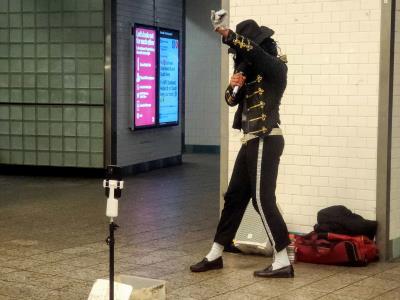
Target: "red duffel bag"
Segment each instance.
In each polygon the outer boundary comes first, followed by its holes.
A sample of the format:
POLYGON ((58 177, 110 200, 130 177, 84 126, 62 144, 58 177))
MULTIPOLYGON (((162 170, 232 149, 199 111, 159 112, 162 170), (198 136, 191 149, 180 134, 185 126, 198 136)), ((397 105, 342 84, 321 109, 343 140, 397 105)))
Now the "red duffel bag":
POLYGON ((374 242, 365 236, 349 236, 340 234, 328 233, 316 233, 314 231, 304 236, 296 235, 295 238, 296 260, 302 262, 333 265, 362 266, 366 266, 370 262, 378 259, 378 250, 374 242))

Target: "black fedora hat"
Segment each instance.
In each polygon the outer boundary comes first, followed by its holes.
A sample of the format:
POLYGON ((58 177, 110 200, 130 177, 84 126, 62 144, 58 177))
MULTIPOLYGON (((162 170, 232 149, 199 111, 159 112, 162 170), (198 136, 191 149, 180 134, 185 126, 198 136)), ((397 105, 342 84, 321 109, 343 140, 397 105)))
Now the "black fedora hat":
POLYGON ((270 37, 274 34, 273 30, 265 26, 261 26, 261 28, 255 21, 251 19, 247 20, 245 20, 236 25, 236 33, 248 38, 258 44, 261 44, 265 39, 270 37))
MULTIPOLYGON (((264 40, 270 37, 274 34, 273 30, 265 26, 261 26, 261 28, 255 21, 251 19, 250 19, 240 22, 236 27, 236 33, 237 33, 251 40, 260 45, 264 40)), ((235 53, 236 51, 232 48, 228 48, 228 53, 236 54, 235 53)))

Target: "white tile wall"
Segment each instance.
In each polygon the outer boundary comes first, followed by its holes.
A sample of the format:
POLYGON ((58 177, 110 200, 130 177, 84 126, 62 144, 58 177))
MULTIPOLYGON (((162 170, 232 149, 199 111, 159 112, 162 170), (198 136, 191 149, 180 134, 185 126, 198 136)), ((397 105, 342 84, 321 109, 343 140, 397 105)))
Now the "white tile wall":
POLYGON ((186 72, 185 127, 185 144, 194 145, 220 145, 220 80, 220 59, 221 43, 217 34, 213 32, 209 17, 211 8, 215 10, 221 5, 214 0, 194 0, 186 2, 186 72))
MULTIPOLYGON (((389 233, 390 239, 400 238, 400 71, 400 30, 398 25, 395 26, 395 46, 394 69, 393 99, 392 137, 391 166, 391 187, 390 194, 391 192, 390 211, 390 229, 389 233)), ((396 7, 396 19, 397 25, 400 21, 400 7, 396 7)))
MULTIPOLYGON (((316 222, 316 213, 322 208, 332 205, 341 204, 368 219, 376 219, 376 177, 379 51, 380 41, 380 0, 254 0, 250 1, 230 0, 231 28, 244 19, 253 18, 260 24, 273 28, 277 32, 274 36, 281 48, 288 55, 289 65, 288 85, 281 107, 282 127, 284 131, 286 144, 280 167, 277 189, 277 199, 282 209, 290 231, 299 232, 308 232, 316 222)), ((229 175, 232 171, 236 154, 240 146, 238 132, 231 130, 229 140, 229 175)), ((230 109, 230 122, 232 122, 235 109, 230 109)))

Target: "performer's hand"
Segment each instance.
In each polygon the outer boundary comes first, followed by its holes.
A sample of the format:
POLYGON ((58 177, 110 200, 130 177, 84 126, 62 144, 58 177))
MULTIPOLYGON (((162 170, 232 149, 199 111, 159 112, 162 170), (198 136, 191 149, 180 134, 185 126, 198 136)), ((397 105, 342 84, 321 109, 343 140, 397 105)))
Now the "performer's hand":
POLYGON ((243 74, 239 72, 232 75, 230 81, 230 85, 232 88, 236 86, 242 87, 244 85, 246 78, 243 74))
POLYGON ((229 28, 226 28, 220 27, 215 30, 217 32, 225 38, 227 38, 227 37, 229 33, 229 28))

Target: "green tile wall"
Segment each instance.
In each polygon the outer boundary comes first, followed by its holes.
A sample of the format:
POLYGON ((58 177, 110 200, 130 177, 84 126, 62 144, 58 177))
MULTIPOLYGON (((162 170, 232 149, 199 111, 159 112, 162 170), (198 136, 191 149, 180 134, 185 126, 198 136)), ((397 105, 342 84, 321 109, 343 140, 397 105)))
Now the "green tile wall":
POLYGON ((0 163, 9 164, 92 167, 103 167, 104 124, 103 120, 104 110, 104 45, 103 0, 0 0, 0 163))

